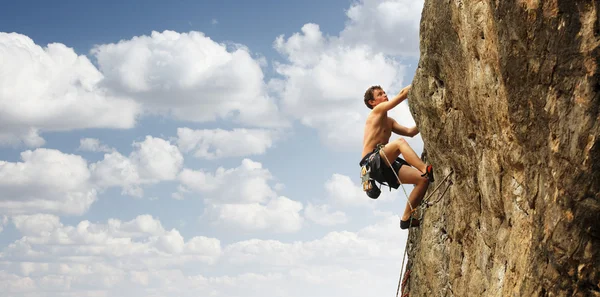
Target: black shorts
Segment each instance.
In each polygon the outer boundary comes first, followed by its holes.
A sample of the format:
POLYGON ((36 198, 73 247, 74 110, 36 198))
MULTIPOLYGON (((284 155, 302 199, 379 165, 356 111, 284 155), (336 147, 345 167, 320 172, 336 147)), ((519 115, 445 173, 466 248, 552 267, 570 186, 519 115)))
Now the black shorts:
POLYGON ((380 183, 384 183, 395 189, 397 189, 400 185, 397 177, 396 176, 399 172, 400 168, 404 165, 411 166, 405 160, 399 157, 395 160, 392 164, 393 171, 387 164, 386 159, 382 158, 378 150, 376 148, 374 151, 367 154, 360 162, 361 167, 368 163, 371 172, 370 175, 371 177, 380 183))

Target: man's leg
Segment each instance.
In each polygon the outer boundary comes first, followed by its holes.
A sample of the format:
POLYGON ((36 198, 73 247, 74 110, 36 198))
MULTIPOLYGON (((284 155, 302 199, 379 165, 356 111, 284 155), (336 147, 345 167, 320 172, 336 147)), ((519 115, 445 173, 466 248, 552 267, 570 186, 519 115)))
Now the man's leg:
POLYGON ((407 202, 402 218, 403 222, 409 220, 411 213, 411 204, 413 208, 418 207, 422 200, 426 192, 429 182, 426 177, 422 177, 420 173, 415 169, 411 167, 407 166, 402 166, 398 173, 400 180, 403 184, 413 184, 414 188, 409 195, 408 200, 410 203, 410 206, 407 202))
POLYGON ((393 163, 400 154, 402 154, 404 159, 412 166, 416 168, 422 173, 426 173, 427 168, 426 164, 422 161, 410 146, 404 138, 400 138, 389 143, 381 150, 380 154, 385 154, 386 157, 382 156, 382 160, 389 168, 388 159, 390 163, 393 163))

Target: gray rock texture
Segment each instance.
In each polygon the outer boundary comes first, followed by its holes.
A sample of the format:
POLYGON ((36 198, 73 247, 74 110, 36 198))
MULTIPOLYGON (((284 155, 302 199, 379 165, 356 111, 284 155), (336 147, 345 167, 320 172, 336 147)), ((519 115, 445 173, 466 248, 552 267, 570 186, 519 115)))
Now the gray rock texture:
POLYGON ((471 0, 425 0, 420 30, 420 59, 409 98, 410 107, 425 144, 426 160, 435 166, 436 183, 452 170, 452 185, 439 202, 424 210, 422 227, 410 231, 409 242, 407 291, 414 296, 600 296, 600 126, 599 122, 600 92, 600 1, 566 0, 471 0))

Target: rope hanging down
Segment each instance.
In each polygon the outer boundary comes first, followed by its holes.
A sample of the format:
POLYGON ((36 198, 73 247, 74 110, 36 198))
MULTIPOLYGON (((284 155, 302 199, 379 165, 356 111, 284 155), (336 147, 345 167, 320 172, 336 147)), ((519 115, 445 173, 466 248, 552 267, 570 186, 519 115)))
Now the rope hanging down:
MULTIPOLYGON (((408 293, 404 293, 407 285, 407 280, 410 276, 410 272, 411 271, 407 270, 404 276, 404 281, 402 278, 402 274, 404 270, 404 266, 405 260, 407 256, 408 250, 408 240, 407 240, 404 251, 403 260, 401 266, 400 277, 398 286, 396 294, 396 297, 398 297, 399 289, 402 284, 402 297, 408 297, 408 293)), ((420 207, 422 210, 419 217, 419 222, 421 222, 423 217, 424 210, 429 207, 440 201, 444 196, 449 187, 453 184, 452 180, 448 180, 448 182, 442 193, 439 196, 434 202, 428 202, 425 199, 421 202, 420 207)), ((452 169, 438 185, 430 195, 428 195, 427 199, 431 197, 437 190, 444 181, 448 179, 448 177, 453 173, 452 169)))
MULTIPOLYGON (((452 168, 449 173, 445 177, 434 189, 426 198, 421 201, 420 207, 423 211, 420 213, 419 222, 421 222, 423 216, 423 212, 427 208, 438 202, 444 196, 450 185, 453 185, 452 180, 449 180, 444 190, 440 196, 433 202, 427 202, 432 196, 439 188, 449 177, 453 172, 452 168)), ((398 297, 398 295, 402 284, 403 290, 403 297, 408 295, 404 293, 406 281, 402 282, 402 275, 404 268, 405 261, 407 253, 408 243, 408 239, 404 251, 403 260, 401 266, 400 278, 396 294, 396 297, 398 297)), ((409 197, 397 173, 393 170, 392 170, 402 188, 407 199, 408 204, 411 210, 411 213, 409 219, 409 226, 408 231, 412 226, 412 214, 418 209, 415 209, 409 199, 409 197)), ((385 158, 389 168, 393 168, 390 162, 385 153, 383 153, 384 158, 385 158)), ((380 144, 378 149, 381 149, 384 145, 380 144)))
MULTIPOLYGON (((402 297, 407 297, 408 293, 405 294, 404 291, 406 287, 406 279, 411 274, 405 275, 405 281, 402 280, 402 274, 404 270, 405 266, 404 266, 408 251, 408 238, 404 250, 403 260, 401 266, 400 277, 397 289, 396 296, 397 297, 402 284, 402 297)), ((429 207, 441 200, 452 183, 452 180, 449 180, 440 196, 433 202, 427 202, 427 200, 423 199, 419 207, 423 210, 420 212, 419 221, 420 222, 422 221, 424 210, 429 207)), ((427 198, 428 199, 436 192, 444 181, 448 179, 448 177, 453 173, 452 169, 446 176, 431 193, 427 198)), ((411 211, 411 217, 413 212, 417 210, 416 209, 411 211)), ((412 217, 410 221, 412 224, 412 217)), ((411 226, 409 225, 409 231, 411 226)))

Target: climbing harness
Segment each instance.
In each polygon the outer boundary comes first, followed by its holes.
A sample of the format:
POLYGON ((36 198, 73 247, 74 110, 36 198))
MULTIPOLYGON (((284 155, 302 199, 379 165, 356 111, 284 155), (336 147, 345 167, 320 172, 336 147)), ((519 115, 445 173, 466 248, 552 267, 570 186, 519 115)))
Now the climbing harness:
MULTIPOLYGON (((376 182, 381 185, 385 185, 389 187, 391 192, 392 187, 387 180, 383 182, 376 180, 372 174, 374 170, 382 170, 379 164, 380 160, 374 161, 376 158, 380 158, 380 150, 385 146, 381 144, 378 144, 375 150, 367 157, 361 162, 361 182, 363 190, 369 197, 373 199, 377 199, 381 193, 381 189, 377 186, 376 182), (373 165, 375 168, 370 167, 373 165)), ((403 188, 405 194, 406 196, 406 190, 403 188)), ((382 179, 386 179, 384 175, 382 179)), ((380 174, 378 171, 376 174, 380 174)), ((388 164, 390 163, 388 160, 388 164)), ((395 170, 391 170, 392 172, 395 170)))
MULTIPOLYGON (((419 222, 420 223, 423 217, 423 213, 425 209, 440 201, 452 183, 451 179, 440 196, 433 202, 429 202, 429 200, 432 196, 439 188, 449 177, 453 172, 452 168, 444 179, 440 182, 438 184, 430 194, 426 198, 421 201, 420 206, 422 210, 420 213, 419 222)), ((403 277, 402 273, 404 269, 404 265, 407 253, 408 243, 408 239, 404 251, 403 260, 401 266, 400 280, 399 280, 396 296, 398 297, 401 285, 402 287, 402 297, 407 297, 409 293, 404 293, 406 286, 407 281, 410 274, 410 270, 407 270, 408 277, 406 274, 402 282, 403 277)), ((408 205, 410 206, 411 212, 409 219, 409 224, 408 231, 412 226, 413 218, 413 214, 417 209, 411 203, 408 196, 406 191, 397 173, 392 169, 407 198, 408 205)), ((385 153, 383 155, 389 167, 393 168, 385 153)), ((379 143, 377 151, 379 151, 384 145, 380 144, 379 143)))

